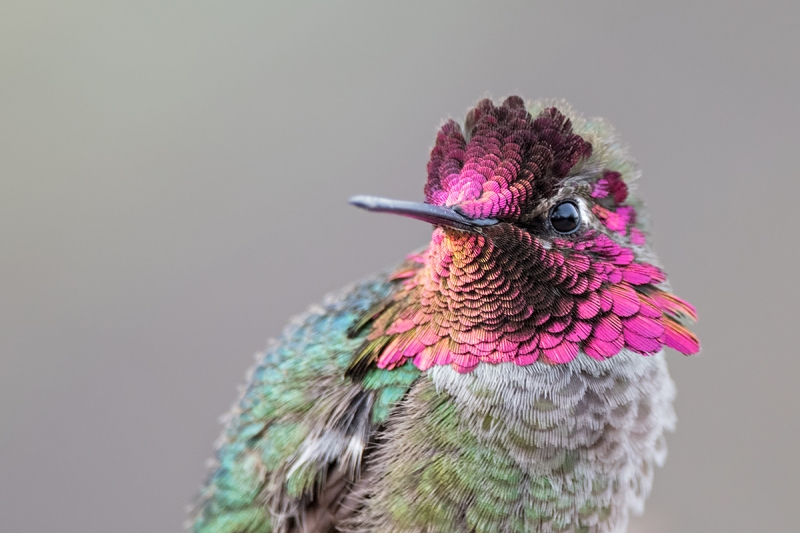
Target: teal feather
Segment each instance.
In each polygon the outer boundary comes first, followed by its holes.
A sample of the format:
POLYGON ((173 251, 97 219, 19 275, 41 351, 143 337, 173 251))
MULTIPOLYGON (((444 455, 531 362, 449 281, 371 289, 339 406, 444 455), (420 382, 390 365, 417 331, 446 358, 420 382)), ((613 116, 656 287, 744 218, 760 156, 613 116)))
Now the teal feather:
POLYGON ((267 533, 273 530, 272 518, 265 504, 272 504, 273 511, 290 509, 304 498, 309 499, 328 473, 328 464, 309 464, 295 470, 284 479, 275 479, 281 475, 286 476, 302 445, 319 427, 332 422, 329 418, 337 406, 332 402, 354 388, 363 391, 371 397, 370 434, 387 419, 392 408, 405 394, 420 372, 411 364, 392 372, 373 368, 359 381, 343 376, 354 354, 364 341, 364 333, 352 337, 347 334, 370 308, 387 297, 396 285, 382 276, 359 284, 337 296, 329 297, 323 306, 314 308, 288 326, 278 341, 269 348, 252 372, 251 378, 229 421, 216 454, 214 467, 196 506, 193 529, 197 533, 267 533), (284 494, 278 500, 271 493, 284 494))

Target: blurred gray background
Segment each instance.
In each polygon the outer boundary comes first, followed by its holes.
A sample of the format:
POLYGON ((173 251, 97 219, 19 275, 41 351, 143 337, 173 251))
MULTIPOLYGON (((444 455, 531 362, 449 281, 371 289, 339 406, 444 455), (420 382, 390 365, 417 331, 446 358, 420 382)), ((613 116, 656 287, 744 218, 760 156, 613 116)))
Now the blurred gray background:
POLYGON ((644 518, 634 521, 631 532, 796 531, 800 472, 800 358, 798 352, 798 150, 800 138, 800 18, 789 2, 429 2, 107 1, 43 2, 7 0, 0 3, 0 530, 21 532, 180 532, 186 506, 205 477, 204 463, 220 430, 217 418, 231 406, 253 356, 290 318, 329 291, 393 263, 427 241, 431 228, 418 222, 363 213, 345 203, 356 192, 421 200, 429 149, 443 117, 460 117, 482 96, 564 97, 586 115, 607 117, 618 129, 643 167, 642 188, 651 206, 657 247, 678 294, 697 305, 704 351, 699 357, 668 356, 678 389, 679 424, 644 518))

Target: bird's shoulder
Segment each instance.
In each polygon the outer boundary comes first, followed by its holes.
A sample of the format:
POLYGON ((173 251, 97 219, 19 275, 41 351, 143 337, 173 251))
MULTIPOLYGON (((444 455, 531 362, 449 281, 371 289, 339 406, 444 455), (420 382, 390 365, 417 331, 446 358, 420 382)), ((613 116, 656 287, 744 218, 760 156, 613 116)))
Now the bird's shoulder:
POLYGON ((348 370, 356 353, 365 341, 366 331, 355 332, 374 308, 392 296, 398 283, 387 273, 357 283, 327 297, 290 322, 278 339, 272 342, 249 374, 240 398, 228 416, 225 430, 219 440, 211 474, 197 504, 193 524, 195 531, 222 533, 297 530, 302 520, 307 531, 327 531, 327 525, 338 520, 337 511, 359 473, 365 453, 377 429, 386 422, 394 405, 403 397, 419 375, 419 370, 410 363, 390 371, 373 368, 358 376, 349 375, 348 370))

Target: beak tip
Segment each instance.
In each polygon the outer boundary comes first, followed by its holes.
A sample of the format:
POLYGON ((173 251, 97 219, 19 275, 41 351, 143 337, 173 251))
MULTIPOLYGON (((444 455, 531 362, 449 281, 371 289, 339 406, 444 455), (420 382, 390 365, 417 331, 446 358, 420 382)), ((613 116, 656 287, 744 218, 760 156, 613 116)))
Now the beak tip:
POLYGON ((360 208, 371 210, 376 208, 378 204, 375 197, 364 195, 357 195, 350 197, 348 201, 350 204, 360 208))

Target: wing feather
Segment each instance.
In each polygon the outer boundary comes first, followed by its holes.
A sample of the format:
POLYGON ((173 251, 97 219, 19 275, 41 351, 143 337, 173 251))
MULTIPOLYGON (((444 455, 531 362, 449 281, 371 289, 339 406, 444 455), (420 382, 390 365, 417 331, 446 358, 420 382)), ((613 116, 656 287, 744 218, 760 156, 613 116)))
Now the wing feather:
POLYGON ((411 365, 392 371, 367 369, 356 376, 346 375, 365 339, 364 327, 379 308, 389 300, 398 282, 384 275, 357 284, 326 298, 321 306, 315 306, 289 324, 278 341, 273 342, 249 375, 246 388, 227 419, 226 427, 219 441, 209 478, 198 499, 191 521, 195 533, 328 533, 348 513, 353 504, 348 499, 354 484, 360 478, 365 451, 394 406, 418 377, 419 371, 411 365))

